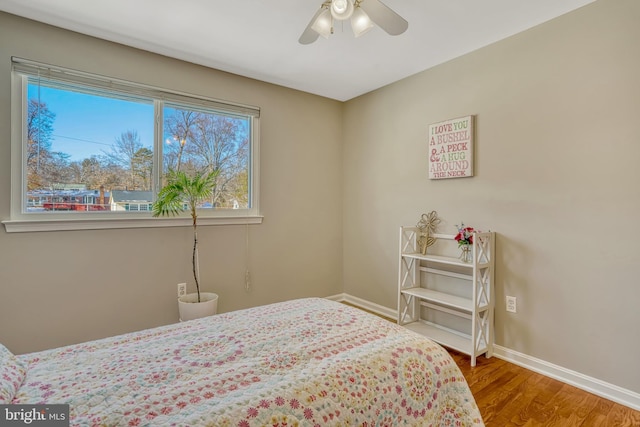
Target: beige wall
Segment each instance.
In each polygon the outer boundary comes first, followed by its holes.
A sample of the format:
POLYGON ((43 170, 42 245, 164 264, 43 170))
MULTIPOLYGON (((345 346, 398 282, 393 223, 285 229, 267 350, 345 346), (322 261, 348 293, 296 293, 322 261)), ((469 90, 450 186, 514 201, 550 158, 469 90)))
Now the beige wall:
POLYGON ((636 0, 602 0, 525 32, 346 103, 345 107, 344 190, 344 292, 390 307, 396 307, 398 226, 415 224, 421 213, 436 209, 443 220, 440 231, 453 233, 458 222, 497 232, 496 309, 496 344, 640 393, 640 338, 640 256, 637 233, 640 205, 640 57, 637 44, 640 39, 640 3, 636 0), (472 114, 476 116, 476 177, 429 181, 427 171, 427 128, 430 123, 472 114), (505 294, 518 298, 518 314, 505 313, 505 294))
MULTIPOLYGON (((8 219, 10 206, 10 58, 14 56, 162 87, 261 107, 261 204, 264 224, 250 226, 250 266, 253 288, 249 293, 244 291, 245 253, 245 226, 219 226, 201 227, 200 235, 203 288, 220 294, 219 310, 226 311, 299 297, 333 295, 342 292, 342 243, 341 238, 342 190, 342 103, 170 59, 0 13, 0 201, 0 218, 8 219)), ((114 230, 7 234, 2 226, 0 230, 0 341, 18 354, 173 322, 177 319, 176 284, 190 279, 190 228, 114 230)))

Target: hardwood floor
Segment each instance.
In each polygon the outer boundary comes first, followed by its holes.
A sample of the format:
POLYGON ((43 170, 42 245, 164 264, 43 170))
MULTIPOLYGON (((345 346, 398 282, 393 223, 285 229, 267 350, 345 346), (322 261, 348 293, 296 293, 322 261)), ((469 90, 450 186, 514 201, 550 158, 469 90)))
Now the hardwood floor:
POLYGON ((640 426, 640 412, 597 396, 577 388, 494 357, 488 359, 483 356, 478 358, 476 367, 471 368, 469 356, 450 349, 450 353, 462 371, 472 391, 487 427, 526 426, 553 426, 564 427, 581 426, 636 427, 640 426))

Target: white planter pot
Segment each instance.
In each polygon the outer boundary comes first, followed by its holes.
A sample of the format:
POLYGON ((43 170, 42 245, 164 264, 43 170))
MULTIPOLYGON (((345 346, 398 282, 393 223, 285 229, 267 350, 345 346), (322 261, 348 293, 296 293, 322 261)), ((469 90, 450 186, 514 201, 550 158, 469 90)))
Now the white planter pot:
POLYGON ((180 321, 184 321, 191 320, 213 315, 217 313, 218 295, 214 293, 200 292, 200 302, 197 302, 198 298, 196 293, 191 293, 179 298, 178 299, 180 321))

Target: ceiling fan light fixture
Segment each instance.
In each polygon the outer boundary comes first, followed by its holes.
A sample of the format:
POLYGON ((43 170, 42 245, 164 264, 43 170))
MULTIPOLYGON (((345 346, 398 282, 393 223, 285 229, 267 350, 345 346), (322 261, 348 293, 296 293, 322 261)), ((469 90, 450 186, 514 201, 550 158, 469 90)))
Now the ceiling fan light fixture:
POLYGON ((373 28, 374 24, 366 13, 360 7, 356 7, 351 18, 351 26, 355 37, 357 38, 366 33, 373 28))
POLYGON ((354 11, 354 6, 352 0, 331 0, 331 6, 330 4, 331 14, 335 19, 340 20, 344 20, 349 19, 352 15, 354 11))
POLYGON ((332 15, 329 9, 325 9, 317 18, 313 24, 312 24, 311 28, 324 38, 328 38, 332 33, 332 15))
POLYGON ((298 40, 300 44, 307 45, 316 41, 320 35, 327 39, 333 32, 334 20, 339 21, 350 19, 352 30, 355 36, 358 37, 366 33, 375 26, 381 29, 388 34, 393 36, 402 34, 408 29, 408 22, 401 16, 384 4, 382 0, 323 0, 322 4, 312 17, 298 40))

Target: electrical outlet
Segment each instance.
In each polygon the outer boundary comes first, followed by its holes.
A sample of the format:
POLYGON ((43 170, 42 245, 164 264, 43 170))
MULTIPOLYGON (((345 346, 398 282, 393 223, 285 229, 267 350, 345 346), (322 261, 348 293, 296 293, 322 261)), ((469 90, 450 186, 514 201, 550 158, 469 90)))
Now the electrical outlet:
POLYGON ((177 286, 178 293, 178 297, 182 297, 186 295, 186 283, 179 283, 177 286))
POLYGON ((516 313, 517 302, 516 297, 512 296, 506 296, 506 311, 509 312, 516 313))

